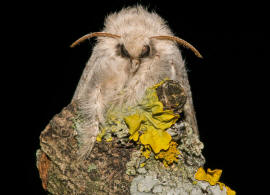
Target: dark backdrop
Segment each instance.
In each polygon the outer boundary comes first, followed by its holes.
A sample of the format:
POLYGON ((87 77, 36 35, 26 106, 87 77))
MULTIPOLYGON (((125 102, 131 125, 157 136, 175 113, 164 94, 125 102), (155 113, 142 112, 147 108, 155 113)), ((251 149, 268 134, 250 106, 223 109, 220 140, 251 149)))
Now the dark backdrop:
POLYGON ((44 194, 35 164, 35 152, 39 147, 39 134, 54 115, 60 112, 63 107, 69 104, 86 62, 90 56, 95 40, 88 41, 73 49, 69 48, 70 44, 78 38, 90 32, 100 31, 103 27, 104 18, 108 13, 119 10, 124 6, 131 5, 138 2, 153 9, 165 19, 175 34, 194 45, 205 58, 201 60, 197 58, 188 50, 181 48, 187 65, 198 122, 201 139, 205 145, 203 153, 206 158, 205 168, 218 169, 224 170, 220 180, 242 195, 251 180, 249 173, 254 172, 256 168, 251 159, 258 159, 260 150, 255 149, 256 135, 263 130, 258 127, 263 121, 259 112, 262 99, 257 97, 263 94, 262 85, 266 83, 266 77, 261 74, 266 71, 266 63, 263 59, 266 54, 266 47, 264 43, 266 39, 266 33, 263 28, 265 24, 262 24, 264 16, 260 6, 251 4, 237 7, 233 4, 225 3, 216 4, 212 7, 193 5, 176 4, 172 1, 122 1, 97 2, 85 4, 81 3, 65 3, 57 5, 53 3, 41 3, 16 5, 17 16, 13 19, 15 23, 11 23, 14 43, 10 43, 14 55, 9 59, 17 66, 11 66, 11 70, 16 67, 15 75, 18 82, 12 86, 16 88, 14 101, 20 99, 20 103, 23 107, 19 111, 22 122, 17 129, 21 152, 16 158, 20 165, 16 170, 23 171, 19 175, 18 183, 22 183, 21 194, 44 194))

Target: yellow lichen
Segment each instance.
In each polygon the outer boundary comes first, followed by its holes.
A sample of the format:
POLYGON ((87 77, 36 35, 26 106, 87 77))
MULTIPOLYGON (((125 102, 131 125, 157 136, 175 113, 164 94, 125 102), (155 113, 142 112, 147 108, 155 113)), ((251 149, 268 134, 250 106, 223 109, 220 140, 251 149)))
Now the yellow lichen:
POLYGON ((162 151, 154 157, 157 159, 163 159, 163 163, 165 167, 166 167, 174 162, 178 162, 178 156, 180 153, 180 152, 177 148, 177 143, 173 141, 171 141, 169 145, 169 149, 166 151, 162 151))
POLYGON ((98 142, 101 142, 104 135, 105 135, 106 131, 106 130, 107 129, 103 128, 100 134, 99 133, 96 139, 98 142))
POLYGON ((207 174, 205 171, 201 166, 197 171, 197 173, 195 175, 195 179, 199 180, 203 180, 209 182, 211 186, 212 185, 216 185, 216 184, 219 180, 220 177, 222 173, 222 170, 218 169, 212 170, 208 168, 207 170, 207 174))
POLYGON ((236 192, 232 190, 227 186, 223 183, 219 182, 220 177, 222 173, 222 170, 218 169, 212 170, 208 168, 206 173, 205 171, 201 166, 197 171, 195 175, 195 179, 200 180, 206 181, 209 182, 210 185, 214 185, 219 184, 221 190, 223 190, 224 185, 225 186, 227 194, 228 195, 235 195, 236 193, 236 192))
POLYGON ((106 137, 106 142, 110 142, 114 139, 111 137, 107 138, 106 137))
POLYGON ((140 142, 144 145, 150 145, 153 150, 156 154, 160 152, 161 149, 166 150, 169 148, 169 144, 171 140, 171 138, 170 134, 165 131, 157 129, 155 129, 151 126, 149 126, 145 132, 140 136, 140 142))
POLYGON ((125 122, 127 125, 129 129, 129 132, 131 136, 128 138, 135 141, 138 141, 139 135, 139 130, 144 119, 143 115, 138 114, 140 113, 135 113, 137 114, 131 115, 129 116, 124 118, 125 122))
POLYGON ((228 187, 229 186, 225 186, 226 188, 227 195, 236 195, 236 192, 228 187))
POLYGON ((141 168, 145 166, 145 163, 141 163, 140 166, 141 168))
POLYGON ((136 141, 140 140, 143 145, 150 145, 153 150, 156 154, 160 152, 161 149, 166 150, 169 148, 169 144, 171 140, 171 137, 165 130, 170 127, 178 120, 179 116, 178 114, 174 114, 172 110, 163 110, 163 104, 159 100, 156 92, 156 88, 161 85, 164 81, 152 87, 147 89, 144 97, 142 101, 139 105, 140 105, 135 114, 125 117, 124 119, 128 127, 129 127, 130 139, 136 141))
POLYGON ((151 153, 151 149, 150 146, 146 145, 147 146, 142 147, 141 152, 143 156, 147 159, 149 159, 151 153))

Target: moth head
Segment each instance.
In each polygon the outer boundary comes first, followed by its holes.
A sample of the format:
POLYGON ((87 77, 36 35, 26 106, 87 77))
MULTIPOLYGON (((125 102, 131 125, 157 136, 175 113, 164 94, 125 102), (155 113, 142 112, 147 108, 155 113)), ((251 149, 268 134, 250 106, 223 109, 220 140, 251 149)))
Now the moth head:
POLYGON ((116 54, 129 61, 130 66, 128 70, 132 73, 136 72, 139 68, 141 64, 145 60, 153 57, 155 53, 154 51, 155 51, 153 47, 150 43, 150 39, 144 36, 139 36, 135 34, 129 33, 130 34, 125 34, 120 37, 119 42, 116 46, 116 54))
POLYGON ((127 49, 128 47, 124 44, 119 43, 116 47, 117 47, 117 53, 123 57, 126 58, 135 59, 135 58, 139 59, 146 58, 150 56, 150 53, 152 49, 150 45, 151 44, 144 44, 138 47, 131 47, 131 49, 127 49), (130 51, 134 51, 133 55, 132 52, 130 51))
POLYGON ((142 35, 140 35, 136 33, 126 33, 122 35, 117 46, 118 52, 122 57, 127 57, 131 59, 140 59, 149 57, 152 53, 152 49, 150 45, 150 39, 142 35))
POLYGON ((131 63, 131 67, 130 71, 135 73, 138 69, 142 60, 146 58, 152 57, 154 54, 154 50, 153 45, 151 41, 152 39, 167 40, 174 41, 181 45, 182 46, 192 50, 197 57, 202 58, 202 56, 196 48, 186 41, 180 38, 173 36, 153 36, 146 39, 145 37, 138 36, 134 35, 133 37, 123 35, 122 37, 118 35, 104 32, 94 32, 96 33, 91 33, 84 36, 75 41, 70 47, 74 47, 80 43, 84 41, 93 37, 108 37, 120 40, 116 46, 116 50, 117 54, 124 58, 128 59, 131 63))

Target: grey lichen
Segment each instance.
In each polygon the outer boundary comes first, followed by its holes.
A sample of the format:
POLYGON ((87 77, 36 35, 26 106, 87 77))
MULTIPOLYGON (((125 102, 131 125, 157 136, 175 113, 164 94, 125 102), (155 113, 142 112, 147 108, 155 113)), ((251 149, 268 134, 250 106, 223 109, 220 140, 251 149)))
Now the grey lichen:
POLYGON ((181 122, 179 126, 181 137, 180 141, 181 143, 179 147, 180 150, 193 155, 198 156, 202 156, 201 153, 201 152, 204 147, 203 143, 199 140, 199 137, 195 134, 194 134, 193 130, 187 122, 181 122))
POLYGON ((224 187, 222 191, 219 185, 211 186, 208 182, 202 181, 198 181, 197 184, 206 194, 221 195, 227 195, 227 193, 225 187, 224 187))
POLYGON ((180 150, 179 161, 171 166, 165 167, 163 163, 155 159, 154 155, 150 155, 149 159, 146 160, 138 151, 133 152, 131 161, 129 163, 129 169, 133 171, 133 176, 135 173, 135 178, 131 181, 130 191, 131 195, 202 195, 208 194, 217 195, 227 195, 226 188, 221 189, 218 184, 213 186, 205 181, 197 181, 194 176, 199 167, 203 167, 205 160, 202 154, 203 144, 197 135, 193 133, 193 131, 189 124, 183 121, 179 121, 179 122, 166 131, 174 131, 176 137, 178 135, 178 149, 180 150), (145 166, 141 167, 140 164, 143 160, 145 166))
POLYGON ((141 158, 141 152, 139 151, 134 151, 131 155, 131 159, 128 163, 127 161, 126 168, 126 174, 129 175, 136 175, 136 169, 138 169, 140 165, 141 160, 142 156, 141 158))
POLYGON ((200 141, 198 136, 197 135, 193 133, 193 130, 188 123, 184 122, 180 124, 180 133, 181 133, 180 137, 181 137, 179 146, 178 147, 179 150, 181 151, 183 159, 184 159, 186 164, 190 166, 195 168, 196 171, 198 168, 203 166, 205 162, 205 159, 203 155, 202 154, 202 150, 204 146, 202 142, 200 141))
POLYGON ((151 191, 155 185, 159 184, 161 182, 156 178, 154 177, 156 176, 150 175, 146 175, 145 177, 141 178, 142 179, 138 182, 137 187, 139 192, 151 192, 151 191))
POLYGON ((137 176, 133 179, 130 188, 130 194, 133 195, 193 195, 203 195, 207 194, 218 195, 226 195, 226 189, 221 190, 219 185, 211 186, 208 182, 202 181, 197 181, 195 182, 185 176, 181 175, 182 171, 180 165, 170 168, 165 168, 162 164, 157 161, 149 161, 145 166, 145 170, 147 170, 147 173, 141 174, 138 172, 137 176))
POLYGON ((205 160, 201 152, 203 148, 203 144, 198 137, 193 131, 189 124, 183 121, 178 122, 166 131, 173 137, 177 137, 178 149, 180 150, 179 161, 171 166, 165 167, 163 163, 155 158, 152 152, 148 160, 137 151, 133 152, 131 161, 127 163, 127 167, 128 173, 136 176, 131 183, 130 191, 132 195, 153 194, 161 195, 174 194, 202 194, 207 191, 215 193, 212 194, 220 194, 224 193, 218 192, 218 188, 213 188, 208 182, 197 182, 194 177, 195 174, 199 167, 204 166, 205 160), (140 166, 143 161, 144 167, 140 166), (204 183, 208 184, 203 185, 204 183))
POLYGON ((146 161, 146 165, 144 167, 146 171, 146 173, 141 174, 137 171, 137 175, 133 180, 131 184, 130 192, 134 195, 145 194, 182 194, 181 191, 188 187, 188 190, 192 189, 193 185, 189 182, 187 183, 190 185, 186 185, 186 181, 182 179, 181 172, 177 165, 172 167, 166 168, 164 166, 161 162, 158 161, 153 158, 150 159, 146 161))

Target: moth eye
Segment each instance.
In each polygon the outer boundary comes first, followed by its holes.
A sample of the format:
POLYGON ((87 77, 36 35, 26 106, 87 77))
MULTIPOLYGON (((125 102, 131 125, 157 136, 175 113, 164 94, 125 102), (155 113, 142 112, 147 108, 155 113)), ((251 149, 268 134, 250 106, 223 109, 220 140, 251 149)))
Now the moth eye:
POLYGON ((143 58, 149 56, 150 52, 150 48, 149 45, 145 45, 142 50, 142 53, 140 54, 140 58, 143 58))
POLYGON ((122 57, 126 57, 129 58, 130 56, 128 52, 122 43, 120 46, 120 52, 122 57))

